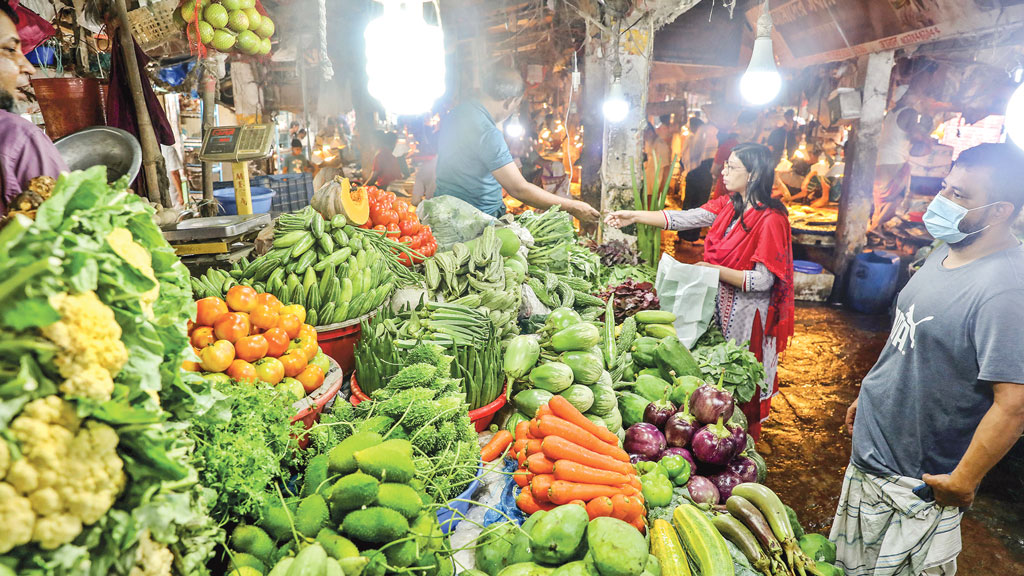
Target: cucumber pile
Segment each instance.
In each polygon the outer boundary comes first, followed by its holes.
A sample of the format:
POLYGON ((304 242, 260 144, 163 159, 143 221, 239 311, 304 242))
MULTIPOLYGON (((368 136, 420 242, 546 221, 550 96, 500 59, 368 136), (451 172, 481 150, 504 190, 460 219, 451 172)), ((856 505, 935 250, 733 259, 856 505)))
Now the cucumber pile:
POLYGON ((395 279, 400 281, 405 277, 396 275, 396 269, 401 269, 406 276, 412 273, 399 263, 396 253, 389 249, 388 240, 376 234, 350 226, 343 215, 337 215, 328 221, 309 206, 299 212, 281 215, 276 224, 273 249, 251 261, 242 258, 228 273, 211 268, 204 276, 192 278, 193 290, 198 296, 222 296, 235 284, 250 285, 258 291, 271 293, 286 305, 297 304, 306 308, 308 325, 321 326, 343 322, 363 315, 377 308, 389 297, 395 286, 395 279))

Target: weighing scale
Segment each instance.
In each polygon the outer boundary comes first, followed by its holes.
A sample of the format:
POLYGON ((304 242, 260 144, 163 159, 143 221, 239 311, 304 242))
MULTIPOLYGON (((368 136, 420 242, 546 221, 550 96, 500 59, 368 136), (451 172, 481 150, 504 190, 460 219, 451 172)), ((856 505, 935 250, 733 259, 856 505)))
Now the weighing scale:
POLYGON ((274 124, 254 124, 242 126, 221 126, 210 129, 205 135, 200 153, 200 159, 205 162, 231 162, 237 211, 238 215, 252 215, 252 208, 248 166, 250 161, 268 157, 271 153, 275 135, 274 124))

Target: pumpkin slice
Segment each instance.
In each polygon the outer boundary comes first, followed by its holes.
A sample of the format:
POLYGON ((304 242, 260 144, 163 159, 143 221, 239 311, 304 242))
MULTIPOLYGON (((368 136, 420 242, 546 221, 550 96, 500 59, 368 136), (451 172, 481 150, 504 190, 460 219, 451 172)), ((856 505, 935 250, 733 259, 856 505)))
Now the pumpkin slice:
POLYGON ((355 225, 361 225, 366 223, 369 218, 369 210, 368 195, 364 187, 353 188, 347 179, 343 179, 341 183, 339 194, 341 201, 342 212, 349 221, 355 225))

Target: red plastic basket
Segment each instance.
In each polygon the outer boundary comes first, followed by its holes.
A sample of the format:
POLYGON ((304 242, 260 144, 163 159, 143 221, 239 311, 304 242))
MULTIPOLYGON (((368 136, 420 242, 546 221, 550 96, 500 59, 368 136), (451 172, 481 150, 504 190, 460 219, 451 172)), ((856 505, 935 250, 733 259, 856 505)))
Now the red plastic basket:
MULTIPOLYGON (((492 402, 480 408, 469 411, 468 415, 473 423, 478 433, 486 430, 493 420, 495 413, 503 407, 506 403, 506 391, 503 387, 501 394, 492 402)), ((358 406, 361 402, 373 400, 363 392, 357 382, 356 376, 353 372, 350 383, 351 392, 350 403, 354 406, 358 406)))
MULTIPOLYGON (((298 412, 290 419, 290 423, 303 422, 304 429, 308 430, 318 421, 319 417, 327 403, 336 396, 341 389, 344 381, 343 374, 340 368, 335 369, 336 363, 332 362, 333 366, 322 386, 304 398, 297 401, 292 405, 298 412)), ((299 446, 304 449, 309 443, 308 435, 299 439, 299 446)))

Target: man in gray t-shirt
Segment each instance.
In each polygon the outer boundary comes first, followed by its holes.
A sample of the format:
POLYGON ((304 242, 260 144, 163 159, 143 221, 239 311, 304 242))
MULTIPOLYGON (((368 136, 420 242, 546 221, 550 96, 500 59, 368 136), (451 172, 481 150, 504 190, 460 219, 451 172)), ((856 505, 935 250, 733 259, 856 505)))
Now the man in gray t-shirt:
POLYGON ((853 437, 852 456, 831 537, 839 546, 839 563, 849 574, 952 575, 960 548, 959 507, 968 507, 983 476, 1006 454, 1024 430, 1024 248, 1009 229, 1024 203, 1024 156, 1009 144, 985 144, 962 153, 924 217, 929 233, 948 244, 935 250, 898 296, 892 331, 877 363, 864 380, 858 398, 846 415, 853 437))

